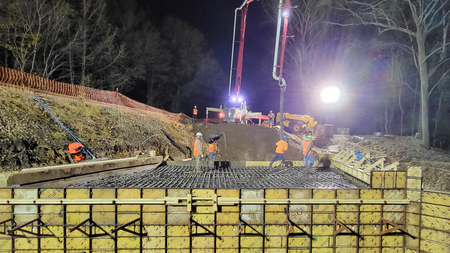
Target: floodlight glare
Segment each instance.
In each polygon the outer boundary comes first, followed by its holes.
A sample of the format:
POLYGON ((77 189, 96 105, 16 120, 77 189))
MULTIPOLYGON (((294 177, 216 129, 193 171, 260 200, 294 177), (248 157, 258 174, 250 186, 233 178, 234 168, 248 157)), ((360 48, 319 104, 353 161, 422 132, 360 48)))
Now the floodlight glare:
POLYGON ((236 97, 232 97, 231 99, 234 103, 236 101, 236 97))
POLYGON ((324 88, 321 93, 321 98, 324 103, 331 103, 335 102, 339 99, 340 95, 340 92, 338 88, 334 87, 326 87, 328 88, 324 88))
POLYGON ((241 98, 240 96, 238 99, 239 102, 242 102, 243 100, 242 96, 241 98))
POLYGON ((284 18, 285 17, 288 17, 289 15, 289 11, 288 10, 284 10, 282 14, 284 18))

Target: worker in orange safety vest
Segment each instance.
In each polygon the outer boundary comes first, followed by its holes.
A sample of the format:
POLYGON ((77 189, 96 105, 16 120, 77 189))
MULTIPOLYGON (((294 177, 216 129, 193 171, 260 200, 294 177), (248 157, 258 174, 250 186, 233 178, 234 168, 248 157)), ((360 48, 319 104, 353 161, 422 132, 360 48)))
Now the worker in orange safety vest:
POLYGON ((193 111, 193 116, 192 116, 194 123, 197 118, 198 110, 196 106, 194 106, 193 111))
POLYGON ((197 173, 201 171, 200 170, 199 163, 200 165, 200 158, 203 158, 202 145, 201 141, 202 135, 202 133, 198 132, 196 135, 196 140, 195 138, 194 145, 193 154, 196 160, 196 165, 193 171, 197 173))
POLYGON ((284 152, 288 149, 288 145, 289 137, 285 137, 284 140, 281 140, 276 143, 276 148, 275 155, 272 161, 270 162, 269 167, 270 168, 275 161, 280 160, 281 160, 281 162, 280 166, 284 166, 285 161, 284 152))
POLYGON ((274 123, 274 116, 275 116, 273 112, 271 111, 273 110, 270 110, 268 115, 269 121, 269 128, 272 128, 274 123))
POLYGON ((70 143, 68 146, 68 151, 71 156, 78 162, 85 161, 86 157, 85 146, 77 142, 73 142, 75 143, 70 143))
POLYGON ((311 136, 307 136, 305 141, 302 144, 302 153, 304 157, 304 165, 307 166, 311 167, 314 163, 314 156, 312 153, 313 143, 312 138, 311 136))

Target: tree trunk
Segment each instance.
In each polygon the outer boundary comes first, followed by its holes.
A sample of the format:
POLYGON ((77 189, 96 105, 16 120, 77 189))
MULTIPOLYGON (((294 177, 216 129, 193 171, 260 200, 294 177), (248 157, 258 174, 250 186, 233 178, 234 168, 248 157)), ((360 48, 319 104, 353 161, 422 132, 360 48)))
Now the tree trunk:
POLYGON ((399 107, 401 111, 400 122, 400 136, 403 136, 403 122, 404 114, 404 110, 402 106, 401 96, 402 92, 402 85, 400 85, 399 90, 398 103, 399 101, 399 107))
POLYGON ((418 49, 418 59, 420 82, 421 90, 420 95, 421 93, 421 108, 422 142, 426 149, 430 147, 429 130, 429 116, 428 107, 429 109, 428 100, 428 85, 429 87, 428 72, 426 59, 425 44, 425 38, 422 32, 419 30, 417 33, 416 37, 418 49))
POLYGON ((86 0, 83 0, 83 15, 82 26, 83 32, 82 51, 82 60, 81 73, 80 78, 81 78, 80 83, 82 86, 86 86, 85 81, 86 63, 87 45, 87 40, 86 21, 87 15, 86 4, 86 0))
POLYGON ((433 143, 433 147, 437 147, 435 145, 437 138, 437 132, 438 126, 439 114, 441 109, 442 103, 442 99, 443 93, 441 90, 439 97, 439 105, 436 113, 435 120, 434 131, 433 136, 434 140, 433 143))

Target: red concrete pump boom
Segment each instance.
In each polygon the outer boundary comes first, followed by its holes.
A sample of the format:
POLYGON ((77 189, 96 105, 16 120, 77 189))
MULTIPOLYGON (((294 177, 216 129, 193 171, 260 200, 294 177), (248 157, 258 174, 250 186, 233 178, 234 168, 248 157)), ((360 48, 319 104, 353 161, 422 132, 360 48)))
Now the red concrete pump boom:
POLYGON ((248 9, 248 5, 255 0, 245 0, 241 6, 235 10, 234 28, 233 35, 232 51, 231 62, 230 74, 229 87, 229 94, 231 98, 231 91, 233 73, 234 69, 236 72, 234 94, 237 98, 239 97, 242 78, 243 59, 244 45, 245 40, 246 20, 248 9), (238 41, 235 40, 236 28, 236 24, 238 13, 239 10, 241 16, 240 29, 240 36, 238 41), (237 64, 236 68, 233 68, 234 64, 234 43, 239 43, 239 48, 238 55, 237 64))

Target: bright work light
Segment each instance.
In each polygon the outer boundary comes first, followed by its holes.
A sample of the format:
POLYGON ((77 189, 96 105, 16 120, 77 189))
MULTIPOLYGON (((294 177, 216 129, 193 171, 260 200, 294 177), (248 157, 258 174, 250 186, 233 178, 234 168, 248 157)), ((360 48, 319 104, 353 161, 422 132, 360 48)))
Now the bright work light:
POLYGON ((321 98, 324 103, 331 103, 335 102, 339 99, 340 95, 340 92, 338 88, 334 87, 326 87, 328 88, 324 88, 321 93, 321 98))

